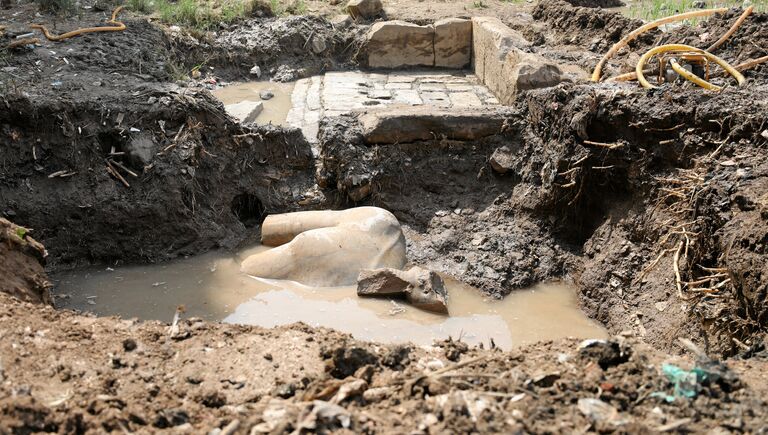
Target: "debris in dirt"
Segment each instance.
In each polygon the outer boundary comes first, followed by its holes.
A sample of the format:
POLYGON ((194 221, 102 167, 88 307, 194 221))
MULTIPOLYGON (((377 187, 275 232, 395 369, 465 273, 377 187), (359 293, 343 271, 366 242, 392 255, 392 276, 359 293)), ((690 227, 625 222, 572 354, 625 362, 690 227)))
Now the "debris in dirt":
POLYGON ((503 146, 496 149, 493 153, 490 158, 490 162, 492 169, 501 174, 505 174, 506 173, 513 168, 514 162, 513 158, 513 154, 508 146, 503 146))
POLYGON ((381 0, 350 0, 347 5, 346 11, 355 19, 361 18, 369 20, 378 17, 383 12, 383 8, 381 0))
POLYGON ((22 47, 33 49, 35 45, 41 44, 39 38, 24 38, 22 39, 18 39, 11 42, 6 46, 6 49, 13 50, 22 47))
POLYGON ((329 430, 341 428, 348 429, 351 425, 351 413, 345 409, 337 405, 323 401, 315 400, 312 404, 311 412, 299 422, 296 432, 301 433, 305 430, 322 433, 329 430))
POLYGON ((327 47, 327 42, 326 44, 325 38, 316 36, 314 37, 313 37, 311 41, 311 45, 312 51, 316 54, 320 54, 326 51, 327 47))
POLYGON ((361 395, 365 392, 368 387, 368 383, 364 380, 360 379, 356 379, 342 385, 337 392, 330 401, 331 404, 339 404, 343 402, 348 399, 356 397, 361 395))
POLYGON ((622 346, 619 342, 611 340, 588 339, 581 342, 578 347, 580 356, 588 359, 595 360, 602 369, 606 369, 627 362, 631 355, 631 350, 622 346))
POLYGON ((332 349, 324 349, 321 353, 322 357, 326 360, 326 369, 332 377, 339 379, 343 379, 353 374, 362 367, 368 365, 376 365, 378 362, 378 357, 363 347, 353 346, 348 347, 343 344, 332 349))
POLYGON ((253 123, 261 112, 263 111, 263 103, 260 101, 253 101, 247 100, 238 103, 227 105, 225 107, 226 112, 231 116, 237 119, 241 123, 253 123))
POLYGON ((441 278, 437 273, 417 267, 413 267, 407 271, 403 271, 391 268, 369 269, 362 270, 358 278, 357 291, 358 296, 404 296, 412 304, 418 308, 439 313, 448 314, 447 303, 448 296, 441 278))
POLYGON ((612 426, 621 426, 629 423, 630 419, 627 417, 620 414, 616 408, 601 400, 593 398, 583 398, 578 400, 577 406, 580 412, 595 423, 606 423, 612 426))
POLYGON ((258 78, 262 77, 261 76, 261 69, 257 64, 250 69, 250 73, 251 75, 255 75, 258 78))
POLYGON ((124 6, 118 6, 113 12, 111 18, 107 23, 114 25, 112 26, 82 28, 59 35, 52 35, 45 26, 37 24, 30 25, 31 28, 41 30, 46 38, 51 41, 59 41, 71 38, 82 34, 98 32, 111 32, 124 31, 126 28, 125 24, 116 20, 117 15, 121 12, 124 6))

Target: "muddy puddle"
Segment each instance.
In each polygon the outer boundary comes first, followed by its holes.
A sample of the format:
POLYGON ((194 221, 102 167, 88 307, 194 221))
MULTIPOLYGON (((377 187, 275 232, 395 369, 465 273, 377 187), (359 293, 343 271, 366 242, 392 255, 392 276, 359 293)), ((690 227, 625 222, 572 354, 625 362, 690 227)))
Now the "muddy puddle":
POLYGON ((57 306, 91 312, 100 315, 117 315, 170 322, 178 305, 185 305, 187 317, 201 317, 207 320, 272 327, 301 321, 310 325, 328 327, 350 333, 358 339, 390 343, 411 342, 422 345, 429 345, 436 339, 460 337, 469 344, 488 343, 491 338, 500 347, 506 349, 536 341, 566 337, 599 338, 607 336, 605 331, 585 316, 578 308, 574 289, 561 283, 548 283, 515 292, 501 301, 485 299, 478 290, 451 279, 446 279, 451 316, 447 317, 418 310, 399 300, 359 298, 354 287, 314 288, 293 282, 256 279, 239 272, 239 263, 249 255, 267 248, 257 247, 235 255, 216 252, 159 265, 91 269, 67 272, 54 277, 56 284, 57 306))
POLYGON ((256 118, 256 122, 260 124, 267 124, 284 125, 288 114, 292 106, 291 96, 296 82, 282 83, 262 81, 258 82, 234 83, 212 91, 212 94, 225 105, 234 104, 244 101, 262 101, 263 105, 263 110, 256 118), (266 101, 259 96, 262 91, 268 91, 272 92, 274 96, 266 101))

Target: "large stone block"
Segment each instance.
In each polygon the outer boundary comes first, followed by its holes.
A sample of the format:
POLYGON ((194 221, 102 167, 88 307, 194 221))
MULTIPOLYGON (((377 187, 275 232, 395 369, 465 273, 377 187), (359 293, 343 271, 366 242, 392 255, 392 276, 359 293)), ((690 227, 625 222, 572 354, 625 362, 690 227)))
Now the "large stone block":
POLYGON ((470 63, 472 47, 472 23, 470 20, 455 18, 450 18, 437 21, 434 25, 435 33, 434 41, 435 59, 435 66, 439 67, 456 68, 464 68, 470 63))
POLYGON ((433 66, 435 61, 434 42, 434 28, 430 26, 422 26, 398 20, 375 23, 370 29, 367 36, 368 58, 368 66, 375 68, 394 68, 406 66, 433 66))
POLYGON ((391 106, 387 108, 362 114, 359 118, 363 130, 364 140, 370 144, 385 144, 406 143, 445 137, 454 140, 474 140, 500 133, 507 114, 502 110, 476 108, 468 109, 442 109, 426 106, 409 107, 405 106, 391 106))
POLYGON ((562 81, 563 77, 558 66, 535 54, 522 51, 531 44, 518 32, 503 24, 499 19, 490 17, 477 17, 472 19, 473 27, 472 43, 473 51, 473 67, 478 78, 491 90, 501 103, 507 105, 512 104, 519 92, 532 89, 553 86, 562 81))

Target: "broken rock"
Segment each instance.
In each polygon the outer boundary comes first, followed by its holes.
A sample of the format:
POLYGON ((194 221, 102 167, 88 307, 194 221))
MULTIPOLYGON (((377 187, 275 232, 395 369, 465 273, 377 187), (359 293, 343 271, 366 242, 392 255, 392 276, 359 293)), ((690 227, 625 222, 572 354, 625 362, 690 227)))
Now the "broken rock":
POLYGON ((347 6, 347 11, 352 17, 357 18, 371 19, 380 15, 384 9, 380 0, 350 0, 347 6))
POLYGON ((256 118, 263 110, 263 103, 260 101, 242 101, 242 102, 225 106, 226 112, 231 116, 237 119, 242 123, 250 123, 255 122, 256 118))
POLYGON ((357 292, 359 296, 371 296, 382 295, 386 296, 397 295, 404 295, 409 302, 418 308, 439 313, 448 314, 447 303, 448 296, 441 278, 437 273, 417 267, 413 267, 407 271, 389 268, 371 269, 362 270, 358 279, 357 292))
POLYGON ((490 158, 490 163, 493 170, 501 174, 505 174, 506 173, 513 168, 514 164, 513 156, 511 150, 507 146, 503 146, 496 149, 493 153, 490 158))

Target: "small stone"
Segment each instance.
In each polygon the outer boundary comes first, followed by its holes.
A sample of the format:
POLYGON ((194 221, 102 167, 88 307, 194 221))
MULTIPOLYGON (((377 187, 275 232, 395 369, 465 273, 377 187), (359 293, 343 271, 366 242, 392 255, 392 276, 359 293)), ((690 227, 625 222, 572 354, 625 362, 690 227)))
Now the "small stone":
POLYGON ((503 146, 496 149, 493 153, 490 158, 490 163, 493 170, 501 174, 505 174, 512 169, 514 165, 514 161, 512 153, 510 149, 505 146, 503 146))
POLYGON ((123 348, 126 352, 130 352, 136 349, 137 348, 137 344, 135 340, 129 338, 124 340, 122 344, 123 348))
POLYGON ((273 98, 274 97, 274 93, 270 90, 261 90, 259 94, 262 101, 263 100, 269 100, 273 98))
POLYGON ((334 26, 332 27, 343 30, 352 25, 353 21, 351 16, 347 14, 339 15, 332 18, 330 23, 334 26))
POLYGON ((761 135, 764 139, 768 140, 768 130, 763 130, 761 133, 761 135))
POLYGON ((703 9, 707 7, 707 3, 705 1, 701 0, 696 0, 692 2, 691 5, 694 8, 703 9))
POLYGON ((283 384, 277 387, 275 391, 275 395, 283 399, 287 399, 295 395, 296 387, 291 383, 287 384, 283 384))
POLYGON ((356 18, 361 17, 359 18, 369 19, 377 17, 384 10, 380 0, 350 0, 347 6, 346 10, 352 17, 356 18))
POLYGON ((251 68, 250 73, 251 75, 255 75, 258 79, 261 75, 261 70, 259 66, 257 65, 256 65, 251 68))
POLYGON ((312 49, 315 54, 320 54, 326 51, 327 47, 327 45, 325 39, 321 37, 313 37, 311 43, 311 45, 312 49))
POLYGON ((660 312, 663 312, 666 308, 668 304, 666 301, 659 301, 661 302, 656 302, 655 305, 656 309, 660 312))

